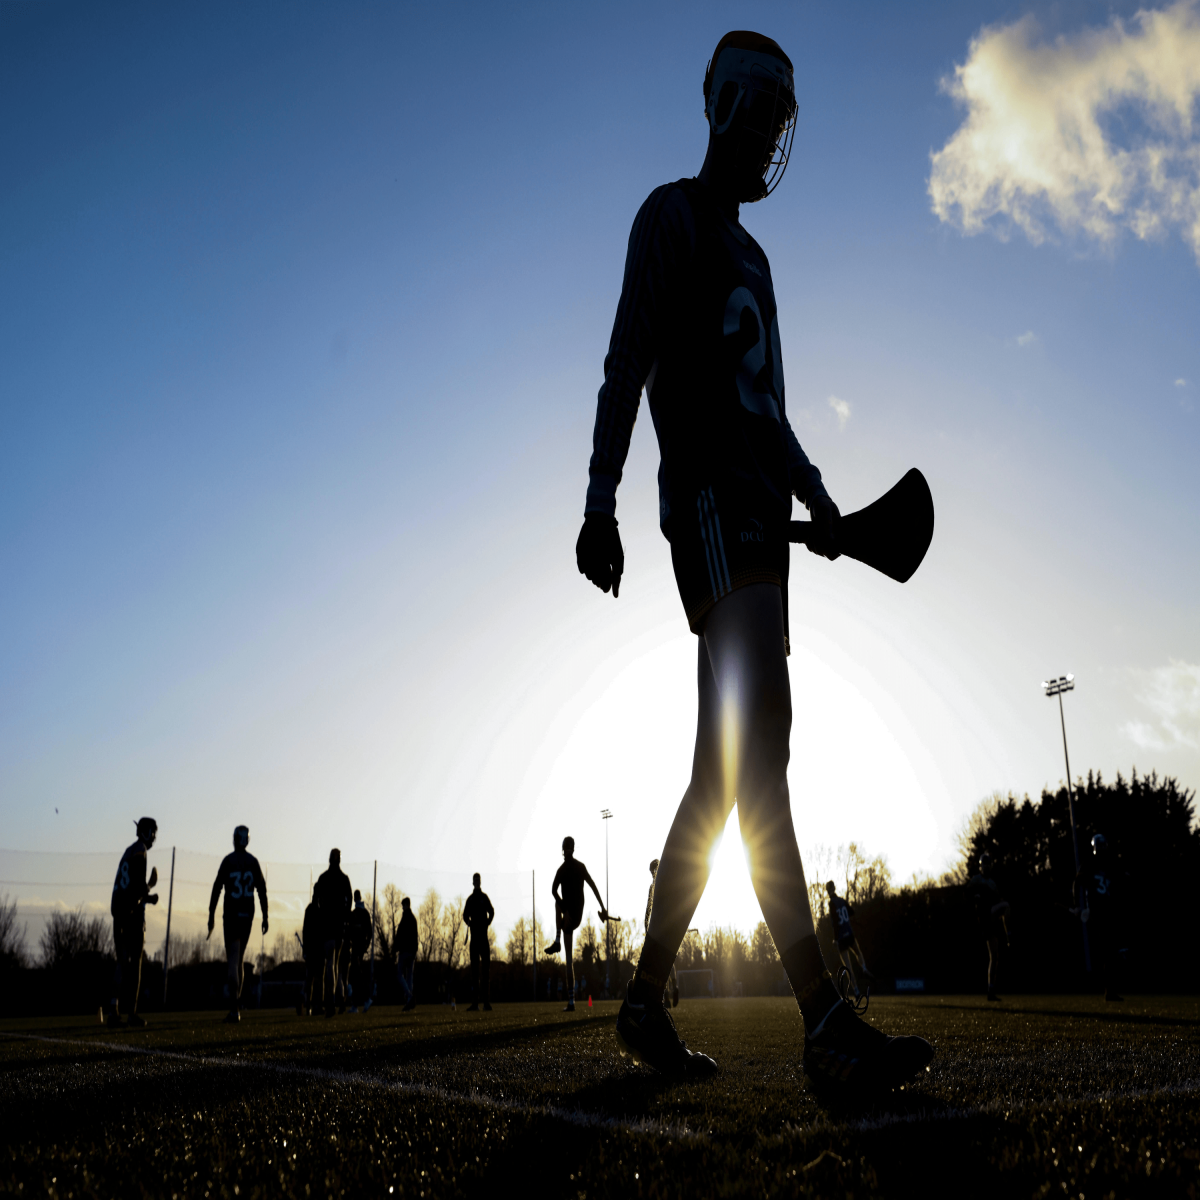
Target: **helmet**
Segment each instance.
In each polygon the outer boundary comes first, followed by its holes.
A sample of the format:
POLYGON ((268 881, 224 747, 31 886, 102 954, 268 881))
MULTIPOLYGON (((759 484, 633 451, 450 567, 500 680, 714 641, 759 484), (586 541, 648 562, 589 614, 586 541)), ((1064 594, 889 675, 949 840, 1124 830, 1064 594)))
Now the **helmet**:
POLYGON ((985 870, 991 867, 993 860, 990 851, 984 850, 979 857, 979 863, 981 870, 985 870))
POLYGON ((778 184, 787 166, 795 128, 796 106, 792 63, 776 42, 747 30, 727 33, 718 44, 707 67, 704 84, 705 109, 712 138, 721 139, 734 130, 736 166, 747 175, 747 192, 738 198, 747 204, 765 198, 778 184))
POLYGON ((1102 834, 1096 833, 1091 840, 1091 844, 1094 855, 1098 856, 1107 851, 1108 847, 1107 839, 1102 834))
POLYGON ((834 895, 836 891, 836 885, 833 880, 829 880, 826 884, 826 890, 830 896, 834 895))
POLYGON ((138 837, 143 839, 147 837, 152 840, 156 837, 157 831, 157 823, 153 818, 143 817, 136 822, 136 832, 138 837))
POLYGON ((562 846, 564 851, 570 851, 573 853, 575 842, 573 837, 568 836, 563 839, 562 846))
POLYGON ((233 844, 236 849, 243 849, 248 845, 249 839, 249 830, 247 826, 243 825, 238 825, 233 832, 233 844))
POLYGON ((339 848, 333 848, 329 853, 329 862, 331 865, 336 864, 340 864, 341 858, 341 853, 339 848))

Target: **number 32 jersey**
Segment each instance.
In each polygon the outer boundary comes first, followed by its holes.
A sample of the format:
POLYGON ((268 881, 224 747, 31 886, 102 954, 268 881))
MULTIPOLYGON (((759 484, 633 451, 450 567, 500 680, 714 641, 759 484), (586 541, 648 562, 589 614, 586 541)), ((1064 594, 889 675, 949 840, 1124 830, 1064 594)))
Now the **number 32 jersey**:
POLYGON ((213 886, 209 909, 210 913, 214 911, 222 888, 225 892, 223 914, 224 920, 252 918, 255 912, 254 893, 256 889, 261 899, 264 918, 267 913, 267 896, 265 879, 257 859, 245 849, 239 849, 228 854, 222 862, 213 886))
POLYGON ((660 526, 671 539, 671 514, 694 509, 696 496, 708 486, 786 520, 793 493, 806 504, 825 492, 819 471, 809 461, 787 421, 778 319, 768 259, 753 237, 719 208, 704 185, 690 178, 655 189, 639 211, 630 236, 624 279, 598 403, 586 511, 615 513, 615 490, 621 476, 644 385, 660 448, 660 526))

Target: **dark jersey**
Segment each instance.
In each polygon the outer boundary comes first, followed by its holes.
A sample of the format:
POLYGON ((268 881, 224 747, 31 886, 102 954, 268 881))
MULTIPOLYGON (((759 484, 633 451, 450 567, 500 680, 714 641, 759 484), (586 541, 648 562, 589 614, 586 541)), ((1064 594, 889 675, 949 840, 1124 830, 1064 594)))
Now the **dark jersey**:
POLYGON ((660 446, 660 526, 670 539, 672 513, 695 507, 697 497, 706 487, 786 520, 793 492, 805 503, 825 492, 819 471, 808 461, 787 420, 778 320, 769 263, 756 241, 717 206, 706 186, 691 178, 657 188, 638 211, 629 240, 623 285, 599 393, 586 510, 612 514, 643 386, 660 446))
POLYGON ((214 914, 222 889, 224 889, 223 918, 228 921, 253 918, 255 910, 254 892, 259 892, 264 919, 268 911, 266 882, 257 859, 245 849, 236 849, 225 857, 220 866, 211 892, 209 909, 210 915, 214 914))
POLYGON ((348 877, 338 865, 332 865, 319 877, 314 886, 313 897, 326 939, 335 939, 343 934, 352 909, 353 891, 348 877))
POLYGON ((1116 878, 1112 872, 1102 867, 1092 867, 1081 871, 1077 877, 1075 887, 1076 906, 1089 908, 1091 917, 1102 919, 1109 916, 1114 912, 1119 891, 1116 878))
POLYGON ((312 961, 320 957, 323 951, 322 942, 318 931, 319 917, 315 903, 310 902, 306 907, 303 920, 302 935, 302 943, 303 953, 306 960, 312 961))
POLYGON ((487 940, 487 931, 494 918, 494 909, 487 895, 480 889, 475 889, 468 898, 464 907, 463 917, 471 932, 471 940, 487 940))
POLYGON ((969 880, 968 889, 976 921, 979 926, 989 932, 997 931, 1000 918, 992 914, 992 908, 1003 900, 998 884, 994 879, 979 874, 969 880))
POLYGON ((415 916, 410 909, 402 913, 396 936, 396 948, 398 953, 415 955, 418 951, 419 941, 418 923, 415 916))
POLYGON ((348 927, 349 931, 353 956, 357 959, 361 959, 368 949, 371 943, 371 917, 369 912, 363 904, 357 904, 351 914, 348 927))
POLYGON ((111 915, 118 923, 144 917, 145 900, 149 892, 147 881, 147 849, 140 838, 125 850, 121 858, 114 883, 110 908, 111 915))
POLYGON ((834 895, 830 900, 830 912, 835 938, 840 942, 854 938, 851 922, 852 908, 844 898, 834 895))
POLYGON ((553 882, 552 891, 557 891, 561 888, 562 902, 568 910, 575 913, 582 913, 584 906, 584 886, 589 874, 584 864, 573 858, 564 861, 558 869, 553 882))

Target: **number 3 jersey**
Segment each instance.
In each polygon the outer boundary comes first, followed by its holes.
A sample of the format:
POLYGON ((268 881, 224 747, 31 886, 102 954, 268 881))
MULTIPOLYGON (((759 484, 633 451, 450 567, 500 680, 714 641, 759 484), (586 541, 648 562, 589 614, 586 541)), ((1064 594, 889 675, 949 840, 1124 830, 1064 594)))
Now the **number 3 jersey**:
POLYGON ((125 850, 120 861, 113 888, 110 911, 114 920, 121 921, 144 915, 144 903, 149 890, 147 883, 147 848, 139 838, 125 850))
POLYGON ((818 469, 809 461, 787 421, 778 319, 768 259, 754 239, 716 205, 705 184, 686 178, 656 189, 639 210, 630 236, 623 285, 598 400, 586 510, 615 514, 615 499, 644 385, 660 448, 660 528, 671 539, 672 514, 694 510, 698 494, 710 487, 775 519, 787 520, 793 493, 806 504, 825 492, 818 469))
POLYGON ((222 887, 225 893, 223 912, 224 921, 252 918, 255 912, 254 893, 256 889, 261 899, 264 918, 267 914, 267 895, 265 879, 257 859, 245 849, 237 849, 226 856, 222 862, 212 889, 209 908, 210 913, 214 912, 222 887))

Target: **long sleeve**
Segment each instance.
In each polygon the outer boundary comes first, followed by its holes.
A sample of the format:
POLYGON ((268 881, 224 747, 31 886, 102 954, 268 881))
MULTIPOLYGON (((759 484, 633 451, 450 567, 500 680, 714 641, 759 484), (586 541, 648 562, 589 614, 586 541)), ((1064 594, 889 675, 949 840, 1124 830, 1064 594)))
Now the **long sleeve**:
POLYGON ((257 860, 255 860, 255 887, 258 893, 261 905, 263 918, 266 919, 268 915, 268 906, 267 889, 265 877, 257 860))
POLYGON ((641 394, 655 364, 663 322, 669 306, 680 257, 691 241, 685 212, 686 200, 673 184, 656 189, 639 210, 630 234, 621 295, 604 367, 605 380, 599 391, 585 511, 615 515, 615 492, 620 481, 640 403, 641 394))
POLYGON ((828 495, 822 480, 821 472, 808 458, 785 416, 784 421, 787 443, 789 480, 793 492, 800 501, 810 508, 815 498, 820 495, 828 495))
POLYGON ((210 896, 209 911, 211 917, 215 912, 216 908, 224 882, 224 871, 218 873, 214 882, 210 896))

